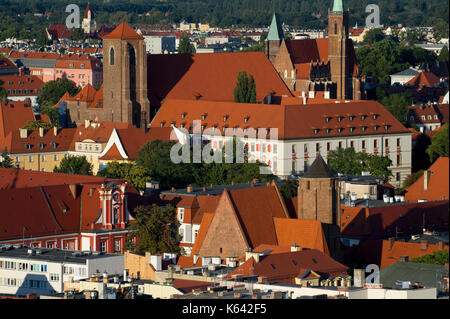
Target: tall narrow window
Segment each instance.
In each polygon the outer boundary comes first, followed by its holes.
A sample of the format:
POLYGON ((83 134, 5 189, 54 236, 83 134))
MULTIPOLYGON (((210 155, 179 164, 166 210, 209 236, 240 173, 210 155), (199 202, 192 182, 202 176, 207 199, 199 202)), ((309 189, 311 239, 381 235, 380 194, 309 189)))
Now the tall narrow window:
POLYGON ((114 65, 115 61, 115 53, 114 48, 111 48, 110 51, 110 65, 114 65))
POLYGON ((338 29, 337 24, 335 21, 334 28, 334 34, 337 34, 338 33, 338 29))

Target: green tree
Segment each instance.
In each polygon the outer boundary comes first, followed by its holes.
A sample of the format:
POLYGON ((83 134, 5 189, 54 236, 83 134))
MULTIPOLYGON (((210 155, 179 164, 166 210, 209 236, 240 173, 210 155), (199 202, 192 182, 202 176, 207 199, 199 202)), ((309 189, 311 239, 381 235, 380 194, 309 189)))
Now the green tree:
POLYGON ((374 44, 386 38, 381 28, 375 28, 366 32, 365 36, 364 34, 363 42, 364 44, 369 43, 373 45, 374 44))
POLYGON ((449 26, 448 22, 447 22, 442 19, 437 19, 436 23, 433 26, 433 30, 434 38, 437 43, 439 41, 443 38, 448 38, 449 36, 449 26))
POLYGON ((184 33, 180 36, 180 40, 178 49, 178 53, 181 54, 191 54, 193 53, 193 49, 188 37, 189 36, 185 33, 184 33))
POLYGON ((78 156, 73 156, 69 155, 69 156, 63 158, 60 163, 60 166, 54 168, 54 172, 59 173, 73 174, 80 175, 93 175, 92 169, 93 169, 92 165, 87 160, 85 156, 80 157, 78 156))
POLYGON ((445 249, 441 250, 443 251, 435 251, 431 254, 429 254, 411 259, 410 262, 420 263, 431 264, 444 265, 449 263, 449 251, 445 249))
POLYGON ((152 180, 147 169, 141 166, 135 164, 129 163, 121 163, 114 161, 110 163, 106 167, 98 172, 96 176, 101 176, 111 178, 115 178, 127 180, 129 182, 137 189, 140 191, 144 191, 146 187, 146 182, 152 180))
POLYGON ((294 197, 298 196, 298 180, 296 179, 294 180, 289 180, 285 183, 280 186, 280 191, 284 199, 290 199, 294 197))
POLYGON ((50 123, 45 122, 41 120, 36 120, 38 121, 27 121, 27 122, 23 128, 25 128, 29 130, 38 130, 39 128, 43 128, 46 130, 52 129, 54 125, 53 125, 50 123))
POLYGON ((5 147, 3 152, 0 155, 1 159, 0 166, 2 168, 13 168, 14 166, 13 160, 11 159, 9 155, 6 147, 5 147))
POLYGON ((414 100, 412 96, 407 92, 400 93, 390 94, 383 97, 380 102, 398 121, 405 125, 407 123, 408 107, 413 104, 414 100))
POLYGON ((4 100, 6 100, 7 96, 8 96, 7 91, 1 86, 5 83, 0 79, 0 102, 4 100))
POLYGON ((338 149, 331 151, 328 157, 328 166, 333 172, 351 175, 360 175, 364 171, 368 171, 373 176, 383 177, 387 181, 392 175, 392 171, 388 168, 392 165, 392 161, 387 157, 364 153, 365 152, 357 152, 352 148, 338 148, 338 149))
POLYGON ((153 206, 139 206, 134 210, 135 220, 131 223, 130 228, 131 232, 127 236, 126 249, 142 254, 149 251, 151 254, 172 253, 182 254, 182 251, 178 244, 181 239, 178 230, 180 223, 176 216, 176 211, 170 204, 163 208, 153 204, 153 206))
POLYGON ((247 71, 240 71, 238 75, 237 82, 234 91, 234 102, 239 103, 256 103, 256 87, 253 75, 247 76, 247 71))
POLYGON ((449 61, 449 51, 447 46, 443 46, 443 47, 440 52, 438 58, 439 61, 449 61))
POLYGON ((429 156, 431 162, 433 162, 439 157, 448 157, 449 155, 449 124, 446 124, 444 128, 443 128, 433 137, 431 141, 431 145, 428 147, 426 151, 429 156))
POLYGON ((84 30, 81 28, 74 28, 70 30, 70 37, 69 35, 70 40, 75 41, 81 41, 85 39, 84 30))
POLYGON ((58 79, 51 81, 45 83, 42 88, 41 92, 39 96, 39 102, 42 108, 52 107, 58 103, 58 102, 67 91, 71 97, 75 96, 81 89, 77 87, 76 83, 68 79, 62 79, 58 78, 58 79))

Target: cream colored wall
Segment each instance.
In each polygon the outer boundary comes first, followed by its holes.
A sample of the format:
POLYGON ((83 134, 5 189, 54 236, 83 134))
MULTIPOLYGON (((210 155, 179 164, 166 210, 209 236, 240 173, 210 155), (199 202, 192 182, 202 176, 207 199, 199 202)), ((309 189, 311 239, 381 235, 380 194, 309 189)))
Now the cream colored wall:
POLYGON ((14 161, 15 165, 18 165, 22 169, 37 171, 53 172, 53 169, 60 164, 61 161, 67 153, 63 152, 56 153, 41 153, 19 154, 10 154, 11 159, 14 161), (31 157, 32 161, 29 161, 31 157))

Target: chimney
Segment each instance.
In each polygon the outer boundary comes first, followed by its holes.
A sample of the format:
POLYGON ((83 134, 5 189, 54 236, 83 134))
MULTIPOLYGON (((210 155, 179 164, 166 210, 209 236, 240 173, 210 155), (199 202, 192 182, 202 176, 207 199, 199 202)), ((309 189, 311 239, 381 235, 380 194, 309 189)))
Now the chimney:
POLYGON ((235 182, 233 180, 231 184, 234 186, 235 184, 235 182))
POLYGON ((267 282, 267 278, 264 276, 259 276, 258 278, 258 282, 259 284, 263 284, 267 282))
POLYGON ((409 260, 409 256, 400 256, 400 261, 403 262, 408 262, 409 260))
POLYGON ((245 258, 246 261, 249 260, 252 256, 253 258, 257 264, 258 262, 259 264, 259 257, 260 257, 259 253, 256 253, 251 250, 251 248, 250 248, 246 251, 245 258))
POLYGON ((39 135, 41 138, 44 137, 44 128, 40 127, 39 128, 39 135))
POLYGON ((54 136, 57 136, 58 132, 58 128, 57 127, 53 127, 54 136))
POLYGON ((302 251, 302 248, 301 247, 296 245, 296 243, 292 243, 294 244, 291 246, 291 252, 297 252, 302 251))
POLYGON ((161 255, 153 255, 149 254, 149 263, 153 266, 156 271, 161 271, 162 269, 162 260, 161 255))
POLYGON ((425 170, 424 173, 424 191, 428 191, 427 190, 428 187, 430 174, 431 172, 427 170, 425 170))
POLYGON ((188 185, 187 190, 188 193, 192 193, 193 189, 192 185, 188 185))
POLYGON ((394 244, 395 240, 396 239, 392 237, 388 239, 389 244, 388 248, 389 246, 389 250, 391 250, 394 244))
POLYGON ((125 283, 128 279, 129 270, 128 269, 124 269, 123 274, 123 281, 125 281, 125 283))
POLYGON ((199 254, 194 254, 193 257, 193 264, 195 265, 197 262, 199 258, 199 254))
POLYGON ((444 249, 444 243, 445 242, 441 241, 438 243, 438 250, 441 251, 444 249))
POLYGON ((428 248, 428 241, 426 240, 422 240, 421 243, 421 249, 422 251, 426 251, 428 248))
POLYGON ((88 128, 90 125, 90 120, 85 120, 85 128, 88 128))
POLYGON ((27 137, 28 130, 24 128, 20 128, 19 131, 21 140, 22 139, 26 139, 27 137))

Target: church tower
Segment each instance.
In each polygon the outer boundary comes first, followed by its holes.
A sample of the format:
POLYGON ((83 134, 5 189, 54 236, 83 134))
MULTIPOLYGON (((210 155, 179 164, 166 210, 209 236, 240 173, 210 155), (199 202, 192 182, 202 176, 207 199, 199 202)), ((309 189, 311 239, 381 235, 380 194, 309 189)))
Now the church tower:
POLYGON ((332 10, 328 12, 328 58, 330 63, 331 81, 336 84, 336 91, 335 98, 340 99, 353 99, 352 84, 352 79, 349 70, 349 41, 351 41, 348 36, 349 32, 349 11, 344 11, 343 7, 342 0, 334 0, 333 6, 332 10))
POLYGON ((281 43, 284 38, 284 32, 281 24, 277 14, 275 12, 270 26, 268 35, 265 41, 265 54, 269 59, 271 63, 273 63, 277 55, 281 45, 281 43))
POLYGON ((146 129, 149 123, 150 117, 150 104, 148 99, 147 76, 147 61, 146 46, 143 37, 137 33, 127 24, 124 22, 103 38, 103 50, 104 54, 103 69, 103 104, 107 121, 120 122, 125 122, 141 128, 146 129))
POLYGON ((82 23, 82 30, 83 28, 85 34, 89 34, 95 32, 96 30, 96 23, 94 13, 91 8, 89 2, 88 4, 85 11, 82 23))
POLYGON ((324 160, 319 154, 311 166, 303 177, 299 178, 298 195, 298 219, 317 220, 321 222, 327 242, 329 248, 332 256, 339 256, 340 238, 341 210, 340 203, 340 192, 339 181, 330 170, 324 160))

